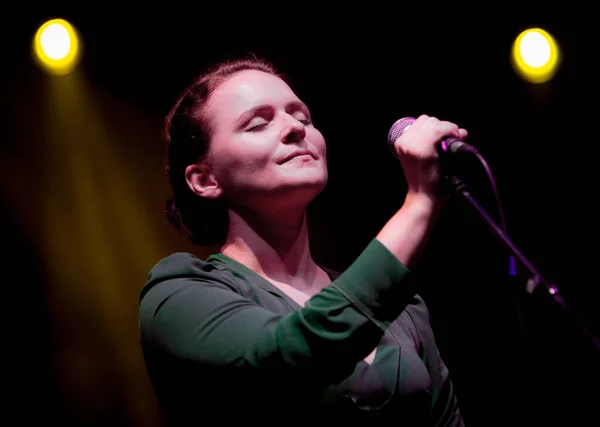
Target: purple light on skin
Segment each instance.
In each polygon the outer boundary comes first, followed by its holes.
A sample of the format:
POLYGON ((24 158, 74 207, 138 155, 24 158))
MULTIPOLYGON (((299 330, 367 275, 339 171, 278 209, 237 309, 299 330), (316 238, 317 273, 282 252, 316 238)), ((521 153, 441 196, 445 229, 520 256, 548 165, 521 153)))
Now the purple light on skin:
POLYGON ((443 151, 447 152, 448 151, 448 147, 446 142, 447 141, 443 140, 442 139, 441 146, 443 150, 443 151))

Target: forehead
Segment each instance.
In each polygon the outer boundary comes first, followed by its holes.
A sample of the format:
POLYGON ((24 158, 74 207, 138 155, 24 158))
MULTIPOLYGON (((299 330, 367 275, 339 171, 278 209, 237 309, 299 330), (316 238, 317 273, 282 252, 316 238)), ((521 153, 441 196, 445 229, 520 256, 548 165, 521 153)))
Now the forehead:
POLYGON ((284 105, 292 101, 297 101, 298 98, 288 85, 280 78, 264 72, 256 70, 244 70, 233 75, 218 86, 212 95, 209 103, 211 109, 218 117, 222 117, 226 119, 233 119, 246 110, 255 106, 265 104, 284 105))

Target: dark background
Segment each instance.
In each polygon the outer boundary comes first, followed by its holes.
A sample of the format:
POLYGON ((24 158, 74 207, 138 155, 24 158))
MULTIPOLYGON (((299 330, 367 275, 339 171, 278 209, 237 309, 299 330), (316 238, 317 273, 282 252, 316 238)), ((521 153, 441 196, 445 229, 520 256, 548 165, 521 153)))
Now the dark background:
MULTIPOLYGON (((56 421, 68 425, 159 425, 157 405, 145 375, 137 341, 137 299, 148 270, 162 257, 180 249, 206 257, 212 248, 194 248, 166 224, 161 210, 168 193, 162 174, 161 120, 183 87, 210 63, 249 52, 268 58, 290 77, 295 90, 310 107, 315 124, 328 140, 329 186, 310 208, 313 251, 319 261, 341 270, 354 259, 401 204, 404 188, 402 170, 386 148, 387 131, 397 118, 427 114, 455 122, 469 131, 469 142, 479 148, 494 173, 507 222, 509 237, 546 279, 557 284, 564 298, 598 336, 600 319, 597 313, 596 123, 593 117, 596 85, 593 69, 586 66, 592 45, 581 22, 558 14, 521 17, 493 9, 465 12, 425 7, 415 12, 400 6, 375 11, 346 9, 329 17, 307 4, 252 5, 243 11, 232 5, 218 11, 167 3, 143 9, 92 5, 77 12, 65 7, 9 15, 10 27, 5 27, 1 85, 3 129, 1 236, 4 244, 5 314, 4 340, 9 408, 22 424, 34 420, 56 421), (85 45, 83 61, 72 76, 50 77, 30 59, 30 44, 37 27, 52 17, 66 18, 77 27, 85 45), (555 78, 535 86, 518 78, 509 64, 510 45, 520 31, 540 25, 556 37, 565 57, 555 78)), ((469 205, 457 195, 446 207, 417 272, 443 357, 450 369, 467 426, 498 424, 597 425, 598 353, 549 298, 524 294, 525 271, 514 280, 508 277, 507 255, 469 205)), ((497 219, 498 212, 487 176, 475 159, 465 159, 459 169, 479 202, 497 219)))

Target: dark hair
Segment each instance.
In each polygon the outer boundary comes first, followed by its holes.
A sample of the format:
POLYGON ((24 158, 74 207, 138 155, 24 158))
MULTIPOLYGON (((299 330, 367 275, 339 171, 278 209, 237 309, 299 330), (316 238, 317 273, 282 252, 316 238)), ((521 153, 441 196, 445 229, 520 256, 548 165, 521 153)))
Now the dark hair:
POLYGON ((181 232, 194 244, 204 246, 216 244, 225 241, 228 225, 228 218, 226 206, 222 199, 209 199, 199 196, 190 189, 185 179, 185 169, 190 165, 202 161, 208 152, 213 130, 206 106, 210 97, 217 87, 235 73, 246 70, 257 70, 284 78, 269 61, 252 57, 226 61, 211 66, 207 72, 197 77, 180 96, 165 118, 164 137, 167 143, 165 170, 166 176, 172 191, 172 195, 167 202, 166 213, 169 223, 181 232))

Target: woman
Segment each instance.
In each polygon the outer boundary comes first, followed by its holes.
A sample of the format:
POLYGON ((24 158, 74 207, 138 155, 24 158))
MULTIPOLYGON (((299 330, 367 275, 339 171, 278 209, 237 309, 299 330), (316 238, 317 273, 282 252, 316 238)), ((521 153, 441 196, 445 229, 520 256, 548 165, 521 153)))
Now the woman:
POLYGON ((221 244, 220 251, 203 261, 189 253, 176 253, 156 263, 141 294, 140 311, 141 343, 149 375, 170 424, 177 425, 200 424, 203 416, 223 422, 239 420, 267 423, 298 421, 365 421, 376 424, 387 420, 398 425, 458 426, 462 421, 447 370, 439 354, 423 300, 416 293, 410 274, 446 197, 440 189, 436 144, 447 135, 465 139, 466 131, 451 123, 422 115, 394 144, 409 187, 405 201, 349 268, 340 274, 314 262, 309 249, 305 208, 327 185, 326 148, 322 134, 313 126, 309 110, 271 65, 255 58, 220 64, 198 79, 186 90, 166 118, 166 137, 168 144, 166 172, 174 194, 167 209, 169 220, 198 245, 221 244))

